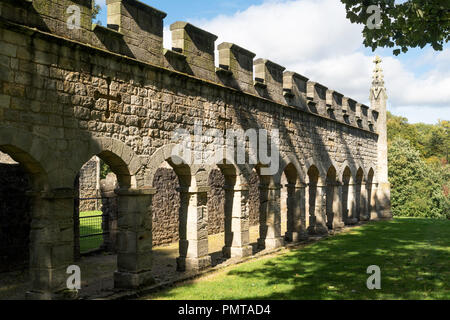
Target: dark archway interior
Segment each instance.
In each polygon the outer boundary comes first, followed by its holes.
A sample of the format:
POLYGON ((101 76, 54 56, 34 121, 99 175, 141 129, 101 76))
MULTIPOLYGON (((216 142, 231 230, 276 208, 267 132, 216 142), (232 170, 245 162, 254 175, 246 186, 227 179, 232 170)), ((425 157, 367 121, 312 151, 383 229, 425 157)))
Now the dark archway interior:
POLYGON ((13 161, 0 161, 0 272, 7 272, 9 271, 28 268, 29 254, 30 232, 32 208, 32 202, 27 192, 32 190, 32 183, 29 175, 21 164, 13 161))

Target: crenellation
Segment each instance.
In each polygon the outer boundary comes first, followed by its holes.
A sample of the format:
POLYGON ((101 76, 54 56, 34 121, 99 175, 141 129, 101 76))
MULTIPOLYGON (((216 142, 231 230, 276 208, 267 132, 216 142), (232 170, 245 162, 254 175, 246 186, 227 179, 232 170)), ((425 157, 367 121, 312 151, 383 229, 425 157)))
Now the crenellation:
POLYGON ((297 73, 289 71, 285 71, 283 75, 283 89, 285 97, 287 97, 288 103, 290 105, 292 105, 302 110, 306 111, 308 110, 307 103, 307 84, 309 79, 297 73))
POLYGON ((326 109, 326 93, 328 88, 316 82, 308 81, 307 84, 307 98, 309 110, 310 112, 324 116, 328 116, 326 109))
POLYGON ((108 28, 114 29, 123 35, 123 40, 120 44, 120 53, 137 59, 146 62, 157 65, 163 65, 163 20, 167 14, 143 3, 136 0, 107 0, 107 18, 108 28))
POLYGON ((129 53, 123 51, 124 34, 114 29, 105 27, 97 24, 92 24, 92 30, 97 37, 93 37, 93 41, 94 45, 104 49, 112 52, 121 54, 128 55, 129 53))
POLYGON ((253 53, 235 44, 225 42, 218 45, 219 55, 219 65, 218 76, 220 81, 224 84, 242 91, 250 93, 254 93, 255 92, 253 84, 253 59, 257 56, 253 53))
POLYGON ((172 50, 181 53, 185 55, 190 74, 203 79, 211 81, 216 81, 215 64, 215 42, 218 37, 189 23, 179 21, 172 24, 170 27, 172 34, 172 50))
POLYGON ((255 87, 258 94, 263 97, 281 103, 285 104, 286 100, 283 94, 283 73, 285 68, 269 60, 260 58, 254 61, 255 77, 255 87))
POLYGON ((343 105, 342 109, 344 114, 344 121, 349 124, 356 125, 355 115, 356 111, 356 107, 357 101, 347 97, 343 97, 343 105))

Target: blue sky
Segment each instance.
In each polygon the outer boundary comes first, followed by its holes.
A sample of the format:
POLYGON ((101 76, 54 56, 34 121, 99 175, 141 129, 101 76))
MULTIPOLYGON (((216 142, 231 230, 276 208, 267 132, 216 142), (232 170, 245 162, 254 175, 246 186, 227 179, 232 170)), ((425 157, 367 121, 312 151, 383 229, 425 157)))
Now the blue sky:
MULTIPOLYGON (((216 46, 224 41, 236 43, 256 53, 258 57, 268 58, 292 70, 308 77, 359 101, 367 104, 373 66, 371 62, 376 53, 384 59, 385 79, 389 97, 388 109, 395 114, 407 117, 412 122, 436 123, 438 119, 450 121, 450 48, 447 44, 443 52, 436 52, 429 47, 422 49, 412 49, 406 54, 395 57, 390 49, 379 49, 374 53, 362 45, 361 26, 353 25, 346 19, 344 6, 337 0, 228 0, 194 0, 190 1, 172 0, 140 0, 145 3, 167 13, 165 21, 165 46, 170 48, 170 34, 168 27, 177 20, 188 21, 219 36, 216 46)), ((103 7, 99 19, 106 26, 106 11, 105 0, 96 0, 103 7)))

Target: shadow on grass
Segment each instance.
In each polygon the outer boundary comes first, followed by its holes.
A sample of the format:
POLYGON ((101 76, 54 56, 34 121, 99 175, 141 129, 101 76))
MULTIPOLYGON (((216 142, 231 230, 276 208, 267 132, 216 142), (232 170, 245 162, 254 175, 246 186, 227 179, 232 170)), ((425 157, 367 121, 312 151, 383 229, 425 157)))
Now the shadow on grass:
POLYGON ((450 299, 449 289, 450 277, 450 221, 421 219, 408 219, 403 218, 390 221, 371 223, 343 234, 328 238, 302 249, 297 249, 278 257, 254 261, 235 268, 211 281, 199 281, 158 294, 158 298, 180 299, 200 297, 208 297, 212 299, 385 299, 450 299), (365 272, 370 265, 378 265, 381 269, 381 290, 367 290, 366 282, 370 275, 365 272), (207 295, 212 289, 216 291, 207 295))

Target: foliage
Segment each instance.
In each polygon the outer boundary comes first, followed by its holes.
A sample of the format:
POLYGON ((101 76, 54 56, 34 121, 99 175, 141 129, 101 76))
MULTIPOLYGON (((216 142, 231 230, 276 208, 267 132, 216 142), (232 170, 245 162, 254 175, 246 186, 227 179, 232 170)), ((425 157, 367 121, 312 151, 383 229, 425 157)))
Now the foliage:
MULTIPOLYGON (((92 0, 92 21, 95 21, 97 17, 101 10, 101 9, 100 5, 97 4, 95 0, 92 0)), ((96 24, 101 25, 101 21, 97 20, 96 24)))
POLYGON ((100 160, 100 177, 101 179, 105 179, 109 173, 113 172, 112 171, 108 164, 106 163, 102 160, 100 160))
POLYGON ((450 218, 450 199, 444 195, 444 185, 446 177, 448 178, 449 170, 445 170, 439 166, 427 165, 421 157, 420 152, 415 149, 408 140, 397 138, 391 143, 388 155, 389 175, 389 180, 391 184, 391 195, 392 211, 395 216, 427 217, 436 218, 450 218))
POLYGON ((413 48, 418 47, 422 48, 429 44, 436 50, 443 51, 443 45, 450 39, 450 0, 409 0, 400 2, 392 0, 340 0, 345 5, 347 13, 347 18, 353 23, 364 24, 365 28, 363 29, 364 43, 365 47, 370 47, 374 52, 377 47, 397 47, 394 51, 395 55, 408 51, 408 48, 413 48), (381 24, 379 29, 375 28, 371 29, 367 26, 367 22, 373 13, 367 10, 370 5, 376 5, 380 8, 381 20, 381 24))
POLYGON ((337 235, 299 249, 285 250, 280 254, 229 267, 194 281, 181 284, 153 294, 145 299, 197 300, 202 299, 227 300, 256 300, 263 299, 284 300, 369 299, 449 299, 450 270, 447 265, 450 258, 450 221, 444 220, 409 218, 397 218, 391 221, 385 221, 368 224, 337 235), (366 270, 369 265, 379 265, 382 271, 382 290, 367 290, 366 283, 368 276, 366 270))
POLYGON ((439 121, 437 125, 420 124, 409 124, 406 118, 393 115, 389 111, 387 124, 388 136, 389 179, 391 183, 391 192, 392 210, 395 216, 409 216, 450 218, 450 169, 449 160, 450 138, 450 121, 439 121))
POLYGON ((444 164, 449 162, 450 138, 450 121, 440 120, 437 125, 432 125, 420 123, 416 124, 409 124, 407 119, 403 117, 392 115, 389 111, 387 116, 388 138, 388 144, 398 138, 406 139, 410 142, 412 147, 418 150, 423 158, 433 160, 430 162, 436 162, 440 161, 444 164))

